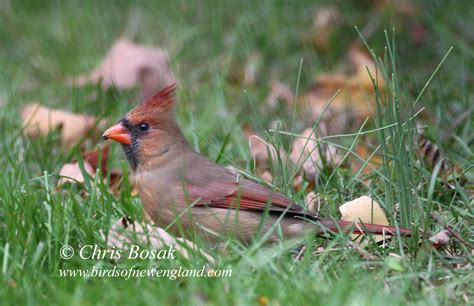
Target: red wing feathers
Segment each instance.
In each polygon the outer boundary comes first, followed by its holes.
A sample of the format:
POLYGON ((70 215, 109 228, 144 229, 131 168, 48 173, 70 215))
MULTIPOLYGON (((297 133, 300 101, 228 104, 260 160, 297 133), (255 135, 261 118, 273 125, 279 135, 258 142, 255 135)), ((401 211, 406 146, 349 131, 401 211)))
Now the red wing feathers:
MULTIPOLYGON (((188 185, 188 196, 191 203, 199 199, 193 206, 203 207, 207 206, 219 208, 232 209, 242 209, 262 211, 266 210, 280 212, 286 211, 291 214, 297 214, 308 217, 318 222, 326 228, 335 232, 343 232, 361 234, 365 233, 394 235, 398 232, 396 227, 372 224, 357 223, 346 221, 338 221, 319 217, 305 210, 286 197, 254 182, 245 180, 241 183, 225 181, 221 182, 213 181, 204 186, 198 186, 188 185)), ((400 233, 405 236, 411 236, 411 230, 399 228, 400 233)))
POLYGON ((268 208, 271 211, 278 211, 282 212, 286 210, 291 213, 304 213, 304 209, 286 197, 265 187, 253 182, 245 180, 239 183, 235 182, 221 182, 213 181, 202 187, 190 185, 188 185, 189 200, 194 201, 199 198, 202 199, 194 206, 207 206, 223 208, 237 208, 263 211, 268 208))

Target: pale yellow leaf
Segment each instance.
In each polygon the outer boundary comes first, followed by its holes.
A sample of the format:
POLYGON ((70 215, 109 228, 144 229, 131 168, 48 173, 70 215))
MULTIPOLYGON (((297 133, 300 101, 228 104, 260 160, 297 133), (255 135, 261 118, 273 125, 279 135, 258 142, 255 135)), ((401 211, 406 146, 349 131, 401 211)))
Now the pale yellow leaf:
MULTIPOLYGON (((382 208, 376 201, 371 198, 367 196, 363 196, 351 201, 346 203, 340 206, 339 209, 342 215, 341 220, 353 222, 357 222, 362 223, 384 225, 389 225, 388 220, 382 208)), ((375 235, 374 238, 376 242, 384 240, 382 235, 375 235)), ((355 238, 359 235, 352 235, 353 238, 355 238)))

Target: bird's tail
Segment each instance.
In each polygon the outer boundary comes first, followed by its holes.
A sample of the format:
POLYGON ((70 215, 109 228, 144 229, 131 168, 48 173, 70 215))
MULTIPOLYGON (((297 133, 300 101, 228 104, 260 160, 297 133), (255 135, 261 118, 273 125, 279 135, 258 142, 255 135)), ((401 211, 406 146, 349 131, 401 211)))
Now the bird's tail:
POLYGON ((372 224, 363 223, 346 221, 337 221, 329 219, 321 218, 317 218, 317 220, 324 228, 333 232, 339 232, 359 234, 374 234, 394 236, 399 231, 402 236, 412 236, 412 231, 408 229, 403 228, 399 228, 391 226, 372 224))

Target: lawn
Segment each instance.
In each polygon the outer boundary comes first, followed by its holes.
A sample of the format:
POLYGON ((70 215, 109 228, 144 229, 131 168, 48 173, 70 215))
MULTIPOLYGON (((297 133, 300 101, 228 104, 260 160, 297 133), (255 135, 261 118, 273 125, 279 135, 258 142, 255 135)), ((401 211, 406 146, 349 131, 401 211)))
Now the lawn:
POLYGON ((326 1, 11 1, 0 1, 0 172, 0 303, 23 305, 106 305, 112 304, 169 305, 449 305, 472 304, 474 299, 473 246, 474 202, 473 114, 474 84, 474 6, 467 1, 326 1), (115 194, 99 176, 86 176, 85 183, 57 186, 62 165, 77 159, 84 173, 83 153, 103 146, 100 134, 84 137, 78 145, 65 146, 59 129, 33 139, 22 132, 21 108, 32 102, 114 123, 142 100, 140 88, 123 89, 95 84, 72 86, 69 78, 87 73, 101 63, 114 42, 121 37, 145 46, 157 46, 169 52, 171 69, 177 81, 176 117, 186 137, 198 152, 222 165, 234 167, 265 185, 263 173, 272 174, 271 186, 303 206, 309 191, 319 195, 321 216, 340 219, 339 205, 362 196, 370 196, 380 203, 391 224, 410 228, 417 234, 412 237, 395 237, 382 246, 371 239, 360 244, 352 242, 350 234, 310 235, 269 244, 259 239, 248 245, 230 238, 218 245, 211 245, 196 237, 192 240, 215 260, 211 263, 198 251, 190 249, 188 257, 180 256, 172 260, 134 259, 61 258, 60 248, 69 244, 75 251, 86 245, 97 245, 104 250, 108 247, 104 235, 125 215, 138 222, 143 219, 143 208, 128 179, 128 165, 119 145, 112 144, 107 165, 123 172, 120 188, 115 194), (321 93, 321 73, 353 76, 347 56, 354 45, 375 57, 379 66, 372 85, 352 107, 331 107, 343 103, 338 97, 361 87, 333 88, 323 102, 314 102, 313 96, 321 93), (71 277, 60 277, 61 269, 111 269, 115 266, 120 269, 232 269, 231 277, 71 277), (308 128, 316 130, 317 145, 338 148, 339 162, 331 163, 323 153, 316 173, 303 175, 288 161, 293 143, 308 128), (245 131, 258 135, 277 150, 273 160, 256 162, 245 131), (275 81, 287 86, 294 98, 268 99, 275 81), (449 240, 435 245, 428 239, 447 227, 449 240), (328 23, 314 22, 321 10, 329 11, 328 23), (359 109, 370 102, 372 106, 357 116, 359 109), (310 114, 318 104, 320 115, 310 114))

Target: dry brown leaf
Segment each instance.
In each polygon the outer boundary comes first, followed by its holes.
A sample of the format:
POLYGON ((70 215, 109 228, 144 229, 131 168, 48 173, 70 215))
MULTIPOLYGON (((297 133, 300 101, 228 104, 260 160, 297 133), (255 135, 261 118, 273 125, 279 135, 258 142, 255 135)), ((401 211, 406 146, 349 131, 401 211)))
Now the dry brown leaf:
POLYGON ((14 289, 18 287, 18 286, 17 282, 13 279, 9 279, 7 282, 7 286, 14 289))
POLYGON ((304 180, 303 179, 302 175, 298 175, 294 178, 293 182, 292 187, 297 191, 301 190, 303 183, 304 180))
POLYGON ((328 91, 326 95, 333 94, 339 89, 343 89, 348 81, 348 76, 341 73, 322 73, 317 76, 312 88, 313 91, 320 90, 328 91))
POLYGON ((200 249, 194 244, 188 240, 183 238, 175 238, 159 227, 156 227, 149 224, 141 224, 137 222, 131 222, 127 217, 121 217, 111 228, 108 234, 107 245, 108 248, 112 248, 127 249, 127 247, 134 244, 135 238, 138 239, 138 242, 144 245, 150 244, 151 247, 155 249, 162 249, 168 246, 172 246, 185 258, 190 259, 190 255, 188 249, 196 250, 197 251, 210 262, 213 263, 214 259, 208 254, 200 249))
POLYGON ((445 246, 449 243, 449 231, 448 231, 445 229, 442 230, 429 238, 429 240, 436 249, 445 246))
POLYGON ((59 128, 61 129, 61 140, 65 146, 70 147, 76 144, 96 126, 96 121, 93 116, 76 114, 61 110, 53 109, 41 105, 37 103, 27 104, 22 110, 21 114, 23 125, 23 131, 26 136, 33 138, 40 136, 46 135, 53 130, 59 128))
MULTIPOLYGON (((67 183, 84 183, 85 181, 82 172, 78 163, 75 162, 71 163, 64 164, 59 173, 60 178, 58 182, 57 187, 59 187, 67 183)), ((84 162, 84 169, 86 173, 93 177, 95 175, 95 171, 89 163, 84 162)))
POLYGON ((355 172, 359 171, 365 162, 368 161, 361 173, 364 175, 370 174, 374 169, 379 169, 383 164, 383 160, 381 155, 377 152, 374 153, 373 150, 369 149, 368 146, 362 143, 358 143, 355 149, 355 153, 365 161, 362 161, 357 158, 353 156, 349 158, 352 171, 355 172))
POLYGON ((262 56, 260 52, 254 49, 247 57, 243 62, 236 62, 232 64, 229 73, 229 77, 228 79, 231 83, 244 85, 247 86, 251 86, 255 85, 257 79, 257 75, 261 67, 262 61, 262 56))
POLYGON ((426 27, 426 26, 420 23, 416 23, 410 26, 410 36, 413 43, 418 47, 419 47, 423 46, 427 38, 428 31, 426 27))
POLYGON ((149 47, 138 45, 124 38, 121 38, 115 42, 100 65, 90 73, 73 78, 71 83, 75 85, 80 86, 101 81, 104 88, 108 88, 114 85, 120 89, 129 89, 140 85, 142 88, 142 96, 146 96, 161 88, 176 82, 175 77, 171 70, 169 56, 167 52, 160 48, 156 47, 149 47))
POLYGON ((423 134, 419 136, 421 137, 418 148, 417 153, 433 170, 438 163, 442 164, 440 166, 439 175, 442 180, 446 180, 450 174, 458 174, 462 172, 458 165, 450 166, 446 158, 437 145, 428 139, 426 139, 423 134))
POLYGON ((273 179, 273 177, 271 173, 269 172, 271 171, 265 170, 260 176, 261 178, 267 182, 272 183, 273 179))
POLYGON ((380 10, 380 14, 384 14, 387 12, 391 12, 395 11, 398 14, 403 15, 409 17, 415 17, 419 13, 420 9, 417 5, 415 1, 407 0, 399 0, 395 1, 389 0, 376 0, 374 2, 377 9, 380 10))
POLYGON ((294 96, 292 90, 287 86, 279 81, 271 81, 270 84, 270 91, 268 95, 266 100, 266 104, 268 105, 271 110, 278 108, 279 103, 284 102, 287 106, 291 108, 294 103, 294 96))
POLYGON ((331 5, 329 6, 325 6, 320 8, 315 12, 309 40, 313 43, 315 47, 319 50, 325 51, 329 49, 330 41, 334 31, 342 22, 342 16, 340 10, 335 6, 331 5))
MULTIPOLYGON (((351 201, 346 203, 340 206, 339 209, 342 215, 341 220, 353 222, 358 222, 370 224, 389 225, 388 220, 383 210, 378 203, 374 200, 367 196, 363 196, 351 201)), ((374 240, 378 242, 384 239, 382 235, 375 235, 374 240)), ((360 235, 352 235, 353 240, 360 235)))
POLYGON ((337 155, 337 151, 335 147, 329 144, 323 144, 318 142, 311 128, 304 130, 301 137, 295 138, 291 148, 290 158, 297 167, 302 167, 308 181, 314 181, 323 165, 322 160, 321 153, 323 153, 323 157, 325 158, 328 165, 336 165, 339 161, 339 156, 337 155))
POLYGON ((266 167, 269 158, 272 158, 272 160, 277 160, 277 154, 276 150, 272 144, 267 142, 262 138, 252 132, 252 131, 248 126, 243 129, 245 135, 247 138, 249 143, 249 147, 254 160, 255 167, 261 169, 266 167))
POLYGON ((264 296, 261 296, 261 295, 257 297, 257 301, 260 306, 266 306, 269 304, 269 300, 268 297, 264 296))
POLYGON ((384 88, 384 81, 382 77, 378 71, 375 63, 372 56, 364 49, 355 44, 353 44, 349 49, 347 55, 348 58, 355 70, 355 73, 350 76, 348 80, 348 84, 351 91, 358 91, 360 90, 368 92, 373 92, 373 83, 372 78, 377 81, 378 88, 384 88))
MULTIPOLYGON (((382 76, 377 71, 375 63, 369 53, 364 51, 359 47, 354 45, 347 51, 347 57, 353 72, 349 73, 323 73, 317 76, 311 90, 299 98, 297 103, 303 106, 303 110, 310 113, 313 119, 318 118, 322 113, 326 105, 331 101, 330 105, 326 113, 322 118, 323 122, 328 121, 337 116, 330 115, 333 109, 339 114, 349 111, 352 118, 358 119, 359 122, 366 117, 371 115, 374 108, 374 92, 373 83, 371 77, 376 79, 380 91, 384 88, 384 82, 382 76), (334 96, 338 91, 338 95, 334 96)), ((338 124, 341 124, 340 119, 338 124)))
POLYGON ((320 199, 319 194, 317 194, 313 191, 312 191, 308 193, 306 197, 306 203, 308 211, 315 213, 319 212, 320 206, 320 199))
MULTIPOLYGON (((85 172, 94 178, 98 168, 105 179, 109 174, 107 167, 109 148, 109 144, 107 144, 99 150, 95 150, 84 153, 83 158, 84 163, 83 163, 85 172), (101 156, 101 163, 99 166, 99 151, 101 156)), ((58 189, 66 183, 84 183, 84 178, 77 160, 64 165, 61 169, 59 173, 61 177, 57 185, 58 189)), ((119 170, 112 169, 110 172, 110 188, 114 193, 118 192, 119 187, 122 174, 119 170)))

